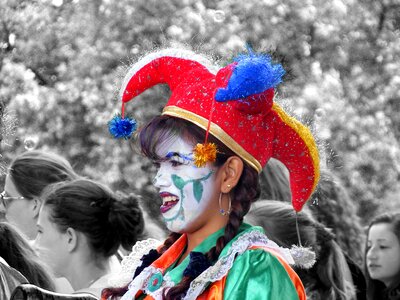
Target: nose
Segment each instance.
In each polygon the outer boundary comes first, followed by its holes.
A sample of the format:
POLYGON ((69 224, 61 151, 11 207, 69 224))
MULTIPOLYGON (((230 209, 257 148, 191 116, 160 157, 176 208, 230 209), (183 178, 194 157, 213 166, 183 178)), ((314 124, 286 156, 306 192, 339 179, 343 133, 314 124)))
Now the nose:
POLYGON ((377 259, 377 255, 376 250, 374 246, 372 246, 368 249, 366 257, 368 261, 369 260, 372 261, 377 259))
POLYGON ((5 215, 6 211, 6 210, 5 206, 2 200, 0 198, 0 214, 5 215))
POLYGON ((169 177, 171 175, 166 172, 166 169, 161 166, 158 171, 156 175, 153 180, 153 185, 157 188, 166 187, 170 185, 171 183, 171 181, 169 177))

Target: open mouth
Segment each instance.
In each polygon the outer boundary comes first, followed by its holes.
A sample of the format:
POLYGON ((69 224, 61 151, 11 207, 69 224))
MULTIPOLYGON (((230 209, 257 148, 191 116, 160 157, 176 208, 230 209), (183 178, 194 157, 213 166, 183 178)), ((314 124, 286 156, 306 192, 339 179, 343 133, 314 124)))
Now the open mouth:
POLYGON ((173 207, 179 202, 179 197, 176 197, 178 196, 165 192, 161 192, 160 195, 163 201, 163 203, 160 207, 160 209, 161 213, 165 213, 171 209, 173 207))

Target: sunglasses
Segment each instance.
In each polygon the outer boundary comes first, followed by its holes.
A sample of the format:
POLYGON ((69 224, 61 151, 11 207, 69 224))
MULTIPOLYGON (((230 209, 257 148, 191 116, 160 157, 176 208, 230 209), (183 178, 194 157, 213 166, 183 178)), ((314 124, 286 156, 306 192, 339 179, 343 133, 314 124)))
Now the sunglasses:
POLYGON ((7 208, 9 204, 12 200, 18 200, 25 199, 25 198, 21 196, 17 197, 7 196, 6 191, 2 191, 4 192, 0 193, 0 201, 4 208, 7 208))

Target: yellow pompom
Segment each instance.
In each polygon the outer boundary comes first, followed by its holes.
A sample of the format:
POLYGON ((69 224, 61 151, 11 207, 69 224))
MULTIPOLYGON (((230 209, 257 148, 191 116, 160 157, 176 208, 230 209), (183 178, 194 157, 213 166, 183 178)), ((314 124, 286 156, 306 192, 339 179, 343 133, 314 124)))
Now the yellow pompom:
POLYGON ((217 153, 217 148, 215 144, 213 143, 208 143, 202 144, 198 143, 195 147, 193 151, 194 153, 194 164, 198 167, 203 167, 205 166, 207 162, 215 162, 217 153))

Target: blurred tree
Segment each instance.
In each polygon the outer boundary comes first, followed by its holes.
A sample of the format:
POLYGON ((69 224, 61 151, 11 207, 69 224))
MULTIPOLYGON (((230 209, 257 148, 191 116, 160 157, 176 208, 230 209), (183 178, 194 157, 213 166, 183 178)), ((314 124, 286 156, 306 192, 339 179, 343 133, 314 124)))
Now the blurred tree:
MULTIPOLYGON (((400 130, 400 18, 398 12, 400 5, 396 0, 373 1, 313 0, 302 2, 291 0, 277 1, 201 0, 176 0, 160 2, 156 0, 0 0, 0 98, 19 118, 19 126, 15 141, 1 151, 7 159, 33 146, 60 152, 68 158, 80 172, 122 190, 135 190, 153 200, 146 202, 156 218, 159 199, 151 185, 153 166, 138 155, 133 155, 128 143, 112 140, 107 132, 106 123, 119 108, 117 92, 121 79, 130 63, 143 53, 164 46, 182 46, 204 51, 221 64, 250 44, 257 50, 275 50, 284 57, 293 79, 280 88, 277 100, 302 117, 316 130, 323 150, 324 163, 336 173, 347 187, 350 197, 365 222, 379 209, 395 207, 394 200, 400 189, 400 157, 399 150, 400 130)), ((127 106, 127 110, 142 123, 161 110, 170 92, 165 87, 156 87, 140 96, 127 106)))

